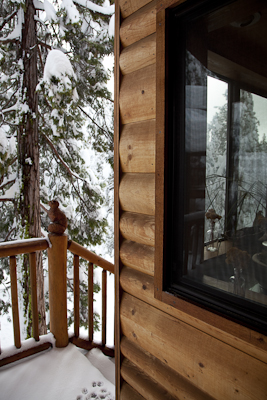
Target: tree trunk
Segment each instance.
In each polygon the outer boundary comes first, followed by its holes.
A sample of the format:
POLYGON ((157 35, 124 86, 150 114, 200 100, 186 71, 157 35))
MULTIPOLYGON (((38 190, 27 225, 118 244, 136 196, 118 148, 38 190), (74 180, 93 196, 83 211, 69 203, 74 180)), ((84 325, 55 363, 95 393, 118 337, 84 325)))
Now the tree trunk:
MULTIPOLYGON (((24 70, 23 75, 23 88, 21 101, 25 106, 25 111, 21 118, 18 137, 19 159, 19 164, 22 180, 22 184, 20 200, 21 223, 24 230, 24 238, 41 237, 40 202, 40 198, 39 151, 38 123, 37 119, 38 109, 38 100, 36 90, 38 80, 37 75, 37 37, 35 17, 35 8, 33 4, 33 0, 26 0, 25 3, 24 25, 22 31, 22 54, 24 70)), ((37 278, 38 298, 39 326, 40 334, 46 333, 44 293, 44 285, 42 261, 42 256, 40 252, 37 253, 37 278)), ((29 264, 28 257, 24 257, 24 287, 25 291, 24 296, 24 304, 30 315, 29 274, 29 264)), ((29 319, 29 326, 31 326, 31 316, 29 319)))

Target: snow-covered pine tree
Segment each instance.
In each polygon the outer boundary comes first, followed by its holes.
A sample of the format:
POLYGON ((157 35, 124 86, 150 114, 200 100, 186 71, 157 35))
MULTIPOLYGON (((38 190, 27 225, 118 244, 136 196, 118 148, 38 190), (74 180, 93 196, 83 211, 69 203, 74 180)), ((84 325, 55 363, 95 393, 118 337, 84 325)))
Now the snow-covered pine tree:
MULTIPOLYGON (((109 195, 107 181, 110 185, 110 178, 103 179, 94 172, 87 158, 93 157, 95 164, 112 164, 113 137, 112 126, 112 101, 105 85, 109 76, 103 66, 103 58, 113 52, 113 43, 109 33, 114 6, 102 0, 66 0, 50 2, 49 0, 2 0, 0 7, 0 107, 1 111, 0 130, 0 235, 2 241, 41 236, 42 229, 46 229, 48 222, 45 212, 41 213, 41 207, 46 208, 49 200, 57 198, 62 208, 66 211, 69 222, 68 230, 69 236, 85 246, 101 244, 107 231, 107 220, 101 215, 100 208, 106 201, 109 195), (85 151, 85 147, 94 149, 95 153, 85 151)), ((28 335, 31 328, 30 318, 29 269, 27 256, 22 263, 22 283, 24 291, 24 309, 28 324, 28 335)), ((37 262, 40 324, 40 333, 44 333, 46 329, 44 322, 45 310, 43 288, 43 270, 41 257, 37 262)), ((2 271, 0 275, 0 284, 7 280, 6 264, 2 261, 2 271)), ((2 299, 0 311, 6 310, 7 302, 2 299)), ((100 174, 99 166, 96 173, 100 174)))

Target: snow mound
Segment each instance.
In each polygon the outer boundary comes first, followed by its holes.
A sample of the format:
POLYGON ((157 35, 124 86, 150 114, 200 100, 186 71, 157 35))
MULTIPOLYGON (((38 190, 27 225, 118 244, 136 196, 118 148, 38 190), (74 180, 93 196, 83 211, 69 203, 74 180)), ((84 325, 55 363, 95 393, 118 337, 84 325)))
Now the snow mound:
POLYGON ((37 400, 57 400, 61 399, 68 400, 87 400, 92 399, 97 400, 101 399, 110 400, 115 400, 115 386, 107 379, 103 375, 99 370, 95 368, 92 364, 82 353, 79 349, 70 343, 66 348, 56 348, 24 361, 14 366, 10 365, 0 369, 0 400, 37 400))

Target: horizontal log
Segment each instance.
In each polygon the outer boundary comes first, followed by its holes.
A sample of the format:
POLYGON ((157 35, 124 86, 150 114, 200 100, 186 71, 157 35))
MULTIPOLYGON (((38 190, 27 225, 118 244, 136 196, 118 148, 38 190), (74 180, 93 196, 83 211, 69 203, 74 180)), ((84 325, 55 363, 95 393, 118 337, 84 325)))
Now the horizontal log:
POLYGON ((125 75, 148 66, 152 64, 155 64, 156 60, 156 33, 150 35, 131 45, 122 50, 120 57, 120 69, 122 74, 125 75))
POLYGON ((155 357, 125 337, 123 337, 121 341, 121 351, 124 356, 141 370, 147 374, 153 380, 160 383, 165 389, 165 390, 176 398, 183 398, 189 400, 213 400, 207 393, 202 393, 199 389, 193 386, 185 379, 155 357))
POLYGON ((130 16, 122 21, 120 29, 120 38, 122 46, 126 47, 156 32, 156 12, 157 0, 154 0, 146 5, 130 16))
POLYGON ((122 242, 120 249, 120 258, 122 262, 125 266, 133 268, 152 276, 154 275, 154 247, 148 246, 130 241, 126 240, 122 242))
POLYGON ((161 385, 156 382, 149 379, 148 375, 142 371, 135 365, 125 358, 122 363, 121 370, 121 374, 124 380, 134 388, 139 393, 147 400, 177 400, 177 398, 168 393, 161 385))
POLYGON ((155 119, 156 113, 156 68, 154 64, 147 67, 123 76, 121 80, 120 95, 120 109, 121 123, 126 124, 153 119, 155 119))
POLYGON ((125 382, 123 382, 121 389, 121 391, 120 400, 144 400, 146 399, 137 392, 129 385, 125 382))
POLYGON ((122 210, 127 211, 150 215, 155 215, 155 174, 132 174, 123 174, 120 184, 119 193, 120 203, 122 210))
MULTIPOLYGON (((154 297, 154 281, 153 277, 128 267, 124 267, 121 272, 120 277, 120 283, 123 290, 128 293, 142 300, 185 323, 190 325, 240 350, 247 353, 253 357, 257 358, 267 364, 267 354, 266 350, 257 347, 237 337, 236 334, 230 334, 200 320, 165 303, 158 300, 154 297)), ((248 335, 250 332, 250 338, 258 345, 259 342, 264 344, 265 336, 249 330, 248 335)))
POLYGON ((48 242, 46 239, 42 238, 31 238, 33 239, 18 240, 16 241, 0 243, 0 258, 5 257, 22 254, 35 252, 36 251, 46 250, 49 246, 48 242))
POLYGON ((68 240, 68 250, 72 252, 75 255, 77 255, 86 260, 112 273, 114 273, 114 264, 111 263, 99 256, 80 245, 71 239, 69 242, 68 240))
POLYGON ((121 216, 120 223, 120 231, 122 235, 125 239, 133 241, 138 243, 147 245, 154 246, 155 240, 155 217, 143 214, 132 213, 128 212, 123 212, 121 216))
POLYGON ((144 6, 152 0, 120 0, 120 2, 119 2, 121 14, 123 18, 124 19, 138 10, 144 6))
POLYGON ((155 173, 155 119, 151 120, 123 125, 120 140, 120 156, 121 168, 123 172, 150 173, 155 173))
POLYGON ((181 375, 192 384, 216 399, 232 399, 238 395, 242 400, 263 399, 267 397, 267 364, 260 361, 184 323, 132 296, 124 294, 122 298, 120 313, 122 334, 147 351, 181 375))

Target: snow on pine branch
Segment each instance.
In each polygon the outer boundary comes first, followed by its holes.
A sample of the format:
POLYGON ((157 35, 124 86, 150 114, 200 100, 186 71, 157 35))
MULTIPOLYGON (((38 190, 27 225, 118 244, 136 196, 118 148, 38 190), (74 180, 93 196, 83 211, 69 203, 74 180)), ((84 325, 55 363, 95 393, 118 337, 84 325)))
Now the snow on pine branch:
POLYGON ((106 15, 113 15, 115 11, 115 5, 105 6, 101 6, 97 5, 91 1, 87 0, 74 0, 75 3, 92 11, 106 15))

